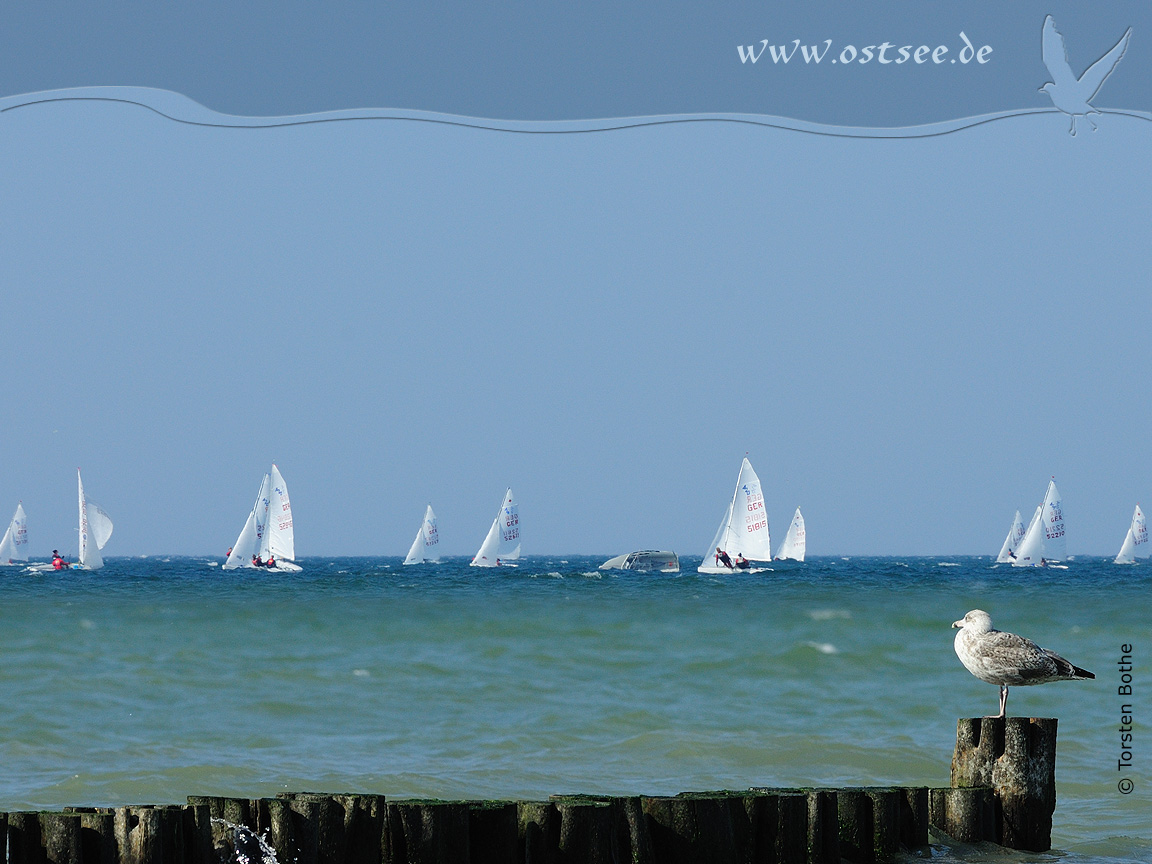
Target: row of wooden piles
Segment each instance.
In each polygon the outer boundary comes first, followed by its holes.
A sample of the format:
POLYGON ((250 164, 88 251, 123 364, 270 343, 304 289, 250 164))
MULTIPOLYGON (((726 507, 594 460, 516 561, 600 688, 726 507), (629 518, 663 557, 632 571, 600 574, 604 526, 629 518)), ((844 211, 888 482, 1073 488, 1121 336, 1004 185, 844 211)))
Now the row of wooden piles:
POLYGON ((1049 849, 1053 808, 1056 720, 1030 718, 972 718, 959 721, 950 788, 905 787, 822 789, 755 789, 649 797, 556 796, 545 801, 391 801, 380 795, 284 794, 274 798, 189 797, 187 805, 67 809, 61 813, 27 812, 0 813, 0 837, 7 836, 7 864, 275 864, 330 864, 825 864, 886 862, 903 850, 916 854, 928 849, 930 826, 960 842, 986 841, 1037 852, 1049 849))
POLYGON ((868 864, 890 860, 900 849, 917 852, 927 849, 930 811, 950 823, 961 839, 980 840, 991 825, 991 790, 932 790, 922 787, 790 790, 758 789, 742 792, 687 793, 671 797, 606 797, 558 796, 546 801, 388 801, 377 795, 286 794, 276 798, 248 799, 191 796, 187 805, 104 808, 70 808, 61 813, 35 812, 0 814, 8 835, 8 864, 216 864, 221 861, 263 862, 259 836, 281 864, 626 864, 838 864, 843 860, 868 864))

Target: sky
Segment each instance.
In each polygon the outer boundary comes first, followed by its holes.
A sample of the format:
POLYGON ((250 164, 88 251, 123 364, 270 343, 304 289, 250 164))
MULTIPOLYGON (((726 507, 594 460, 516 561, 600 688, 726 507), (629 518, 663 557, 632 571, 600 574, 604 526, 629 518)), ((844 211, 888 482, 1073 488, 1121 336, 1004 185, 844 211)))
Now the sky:
MULTIPOLYGON (((22 499, 34 556, 76 548, 75 468, 82 467, 87 495, 111 513, 117 529, 104 554, 222 554, 236 540, 264 472, 276 461, 291 489, 298 555, 404 554, 430 501, 439 517, 444 554, 470 555, 479 547, 508 485, 520 503, 525 554, 601 554, 665 547, 699 556, 714 533, 746 452, 761 478, 776 543, 797 505, 804 510, 810 554, 996 554, 1017 508, 1027 520, 1054 474, 1064 498, 1070 554, 1116 554, 1136 501, 1148 501, 1151 480, 1144 455, 1152 416, 1144 385, 1150 342, 1145 281, 1152 182, 1146 169, 1152 118, 1110 113, 1069 135, 1069 119, 1056 111, 1016 114, 934 137, 876 140, 725 121, 714 112, 759 110, 719 74, 676 97, 676 76, 663 83, 643 77, 597 105, 563 70, 540 76, 519 120, 626 116, 626 112, 713 112, 701 120, 577 134, 524 134, 498 125, 436 123, 350 112, 360 118, 255 129, 243 116, 385 105, 510 118, 456 57, 426 89, 359 90, 358 63, 335 60, 343 31, 328 33, 323 65, 299 44, 308 39, 309 15, 277 18, 278 42, 251 23, 216 22, 210 75, 195 44, 167 60, 153 46, 132 62, 112 60, 118 40, 136 40, 122 8, 83 64, 29 63, 0 104, 0 284, 10 397, 3 402, 0 512, 22 499), (298 74, 318 77, 297 99, 292 75, 249 89, 242 73, 250 36, 262 51, 299 52, 298 74), (205 106, 135 89, 54 101, 18 98, 39 89, 94 85, 166 87, 205 106)), ((1041 10, 1017 40, 1015 18, 986 21, 998 85, 973 85, 956 99, 957 80, 911 83, 924 122, 1049 105, 1040 55, 1041 10)), ((1121 5, 1098 22, 1066 4, 1062 26, 1074 67, 1106 52, 1130 24, 1130 50, 1101 91, 1100 103, 1147 112, 1145 12, 1121 5)), ((916 120, 879 110, 875 124, 820 79, 803 85, 806 108, 780 115, 819 122, 881 125, 916 120)), ((848 30, 829 4, 811 6, 805 18, 759 8, 763 27, 848 30)), ((66 45, 80 19, 69 17, 56 30, 30 5, 13 19, 37 38, 66 45)), ((531 53, 515 30, 484 21, 508 62, 531 53)), ((845 75, 873 104, 893 95, 883 80, 845 75)), ((163 36, 182 22, 141 8, 138 25, 163 36)), ((599 67, 635 68, 611 38, 599 67)), ((409 11, 409 34, 435 27, 431 13, 409 11)), ((649 20, 608 18, 615 40, 649 20)), ((556 25, 522 10, 529 36, 556 25)), ((662 26, 691 41, 691 16, 662 26)), ((954 29, 955 6, 930 31, 954 29)), ((429 60, 412 48, 413 78, 429 60)))

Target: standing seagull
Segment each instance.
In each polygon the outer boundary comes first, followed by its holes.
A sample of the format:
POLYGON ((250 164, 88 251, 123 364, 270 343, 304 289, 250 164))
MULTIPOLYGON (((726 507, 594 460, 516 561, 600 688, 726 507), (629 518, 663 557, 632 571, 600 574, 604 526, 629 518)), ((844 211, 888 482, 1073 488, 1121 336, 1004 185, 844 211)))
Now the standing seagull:
POLYGON ((1042 51, 1043 61, 1055 81, 1043 84, 1039 91, 1047 92, 1055 107, 1072 118, 1070 133, 1076 136, 1076 118, 1081 115, 1088 121, 1094 132, 1097 128, 1088 115, 1101 113, 1089 103, 1125 53, 1131 32, 1131 26, 1111 50, 1094 63, 1077 79, 1070 66, 1063 36, 1056 29, 1052 16, 1048 15, 1044 21, 1042 33, 1042 51))
POLYGON ((1000 718, 1006 717, 1006 705, 1009 686, 1039 684, 1060 680, 1095 679, 1094 674, 1078 667, 1051 651, 1040 647, 1030 640, 1011 633, 994 630, 989 614, 981 610, 972 610, 951 626, 959 629, 954 642, 955 651, 965 667, 980 680, 1000 686, 1000 718))

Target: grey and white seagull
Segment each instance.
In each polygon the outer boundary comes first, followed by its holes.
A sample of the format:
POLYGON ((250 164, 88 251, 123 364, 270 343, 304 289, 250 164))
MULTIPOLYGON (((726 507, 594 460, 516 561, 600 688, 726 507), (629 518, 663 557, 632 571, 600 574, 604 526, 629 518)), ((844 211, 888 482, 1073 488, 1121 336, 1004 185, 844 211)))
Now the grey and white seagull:
POLYGON ((1014 634, 993 629, 989 614, 981 610, 971 610, 960 620, 953 623, 952 628, 960 628, 954 640, 955 651, 965 667, 980 680, 1000 686, 1000 718, 1006 717, 1006 705, 1009 687, 1041 684, 1061 680, 1095 679, 1094 674, 1071 663, 1052 651, 1042 648, 1030 640, 1014 634))
POLYGON ((1076 118, 1082 116, 1096 131, 1096 126, 1088 115, 1102 113, 1089 104, 1125 53, 1131 32, 1130 26, 1113 48, 1089 67, 1077 79, 1070 66, 1063 36, 1057 30, 1051 15, 1046 15, 1042 32, 1042 51, 1043 61, 1054 80, 1043 85, 1039 90, 1048 94, 1055 107, 1072 118, 1070 132, 1074 137, 1076 133, 1076 118))

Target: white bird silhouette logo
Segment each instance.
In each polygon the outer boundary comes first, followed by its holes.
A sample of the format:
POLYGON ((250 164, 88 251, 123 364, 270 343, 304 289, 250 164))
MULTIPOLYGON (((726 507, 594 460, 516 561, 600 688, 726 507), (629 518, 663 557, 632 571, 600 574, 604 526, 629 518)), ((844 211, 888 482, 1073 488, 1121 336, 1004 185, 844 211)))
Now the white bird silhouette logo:
POLYGON ((1131 26, 1109 51, 1089 67, 1078 79, 1071 69, 1063 36, 1056 28, 1052 15, 1046 15, 1042 33, 1042 49, 1043 61, 1055 81, 1043 84, 1039 91, 1048 93, 1055 107, 1072 118, 1070 134, 1076 136, 1076 117, 1084 117, 1095 132, 1097 127, 1090 118, 1089 114, 1101 114, 1090 103, 1125 53, 1131 32, 1131 26))

